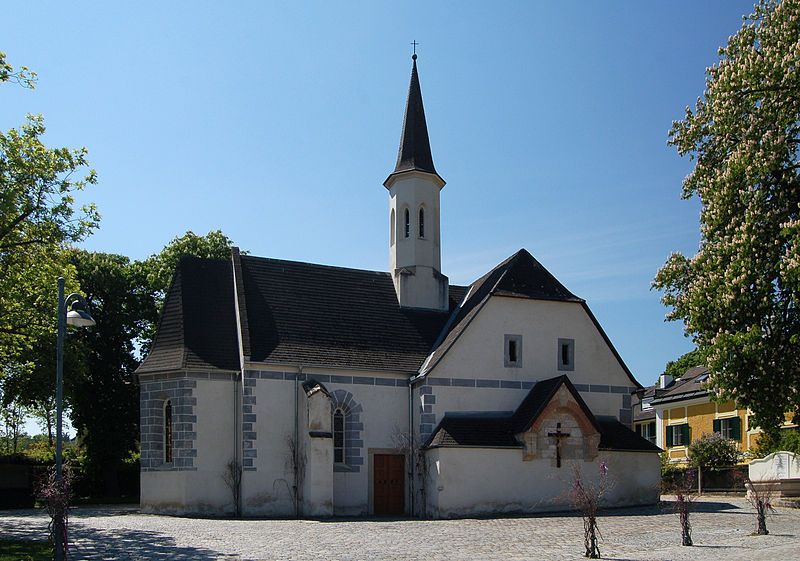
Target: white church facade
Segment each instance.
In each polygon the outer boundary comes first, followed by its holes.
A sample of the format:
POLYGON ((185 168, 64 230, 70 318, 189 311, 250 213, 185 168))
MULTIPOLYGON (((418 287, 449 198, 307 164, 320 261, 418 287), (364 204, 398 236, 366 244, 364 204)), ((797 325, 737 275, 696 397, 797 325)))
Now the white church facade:
POLYGON ((597 480, 603 466, 613 484, 605 499, 609 506, 648 504, 658 501, 659 449, 631 431, 631 394, 640 387, 584 301, 571 293, 525 250, 519 251, 467 287, 451 285, 441 270, 440 231, 440 192, 445 183, 433 166, 415 56, 397 165, 384 183, 389 195, 390 271, 376 272, 240 255, 236 249, 229 260, 182 259, 174 275, 151 352, 139 368, 141 425, 141 508, 150 513, 263 516, 404 516, 450 517, 565 509, 575 468, 588 480, 597 480), (241 474, 239 493, 231 491, 230 469, 241 474))

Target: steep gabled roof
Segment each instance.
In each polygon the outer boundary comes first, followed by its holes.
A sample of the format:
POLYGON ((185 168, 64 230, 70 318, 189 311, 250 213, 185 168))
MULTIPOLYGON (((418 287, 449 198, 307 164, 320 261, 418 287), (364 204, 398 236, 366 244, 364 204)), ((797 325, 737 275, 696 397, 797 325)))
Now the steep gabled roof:
POLYGON ((525 249, 521 249, 470 285, 466 298, 457 308, 443 330, 433 351, 423 367, 422 375, 431 370, 441 359, 460 336, 490 297, 494 295, 533 299, 563 301, 583 303, 583 300, 571 293, 525 249))
POLYGON ((215 260, 184 257, 178 262, 171 286, 166 297, 157 333, 151 351, 136 371, 140 373, 188 369, 209 369, 238 370, 240 366, 234 301, 232 267, 230 260, 215 260))
POLYGON ((524 399, 512 417, 512 428, 516 434, 527 431, 538 418, 553 398, 560 387, 564 385, 571 394, 591 424, 599 431, 599 427, 593 415, 574 386, 566 375, 563 375, 537 382, 524 399))
POLYGON ((433 162, 417 68, 416 55, 414 55, 410 82, 396 167, 390 176, 400 173, 412 171, 419 171, 437 175, 433 162))

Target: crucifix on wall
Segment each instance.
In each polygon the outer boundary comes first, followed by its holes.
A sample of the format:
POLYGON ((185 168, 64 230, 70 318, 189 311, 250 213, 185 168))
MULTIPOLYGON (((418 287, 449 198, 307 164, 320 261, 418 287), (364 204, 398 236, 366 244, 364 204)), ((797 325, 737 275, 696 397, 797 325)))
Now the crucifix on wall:
POLYGON ((562 467, 561 466, 561 452, 562 440, 570 436, 570 433, 566 433, 561 431, 561 423, 557 423, 556 431, 548 433, 548 437, 555 438, 556 450, 556 463, 558 468, 562 467))

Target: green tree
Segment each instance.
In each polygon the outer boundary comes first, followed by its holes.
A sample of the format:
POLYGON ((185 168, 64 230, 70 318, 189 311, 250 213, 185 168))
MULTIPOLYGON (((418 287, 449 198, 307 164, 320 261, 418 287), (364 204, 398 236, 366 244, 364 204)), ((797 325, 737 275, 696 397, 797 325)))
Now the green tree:
POLYGON ((664 373, 671 376, 675 379, 679 378, 690 368, 698 366, 705 366, 705 358, 699 349, 695 349, 686 353, 677 359, 676 360, 667 362, 664 373))
POLYGON ((681 155, 690 155, 696 165, 683 184, 683 198, 698 196, 702 203, 700 251, 691 258, 673 253, 657 275, 653 285, 664 292, 662 302, 671 308, 668 319, 683 320, 687 334, 692 336, 711 370, 710 385, 719 399, 732 399, 753 411, 756 423, 769 433, 777 430, 786 411, 800 411, 800 188, 798 153, 800 136, 800 1, 763 0, 719 54, 721 59, 707 70, 706 90, 694 109, 687 108, 684 119, 673 124, 669 141, 681 155))
POLYGON ((65 378, 65 391, 70 407, 71 420, 85 453, 87 474, 95 483, 96 489, 102 486, 106 495, 117 495, 116 473, 121 463, 135 451, 139 425, 138 388, 134 374, 139 362, 137 358, 136 343, 145 325, 155 319, 155 298, 140 268, 134 265, 124 256, 75 250, 73 254, 73 262, 96 325, 92 330, 77 330, 68 337, 69 354, 84 363, 82 368, 73 368, 65 378))
MULTIPOLYGON (((29 350, 35 341, 46 335, 55 336, 56 280, 61 275, 67 279, 67 289, 76 290, 74 269, 69 266, 65 251, 69 245, 81 241, 98 226, 99 216, 93 204, 78 206, 75 202, 75 194, 96 182, 96 173, 88 168, 86 149, 47 148, 41 139, 46 131, 42 117, 29 115, 26 122, 19 128, 0 133, 0 373, 8 364, 19 360, 19 353, 29 350)), ((15 82, 32 89, 35 83, 36 75, 24 67, 17 71, 6 60, 5 54, 0 53, 0 82, 15 82)))

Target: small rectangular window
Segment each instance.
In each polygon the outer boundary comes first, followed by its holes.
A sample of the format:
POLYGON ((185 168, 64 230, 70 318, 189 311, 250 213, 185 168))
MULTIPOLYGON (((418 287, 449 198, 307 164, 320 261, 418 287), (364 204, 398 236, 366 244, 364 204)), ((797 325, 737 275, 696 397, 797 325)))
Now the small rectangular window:
POLYGON ((688 424, 683 424, 679 425, 675 425, 667 426, 667 447, 684 446, 688 446, 690 442, 690 433, 688 424))
POLYGON ((575 343, 574 339, 558 338, 558 370, 563 371, 570 371, 574 370, 574 363, 575 343))
POLYGON ((522 367, 522 335, 516 335, 506 334, 504 337, 504 367, 522 367))

